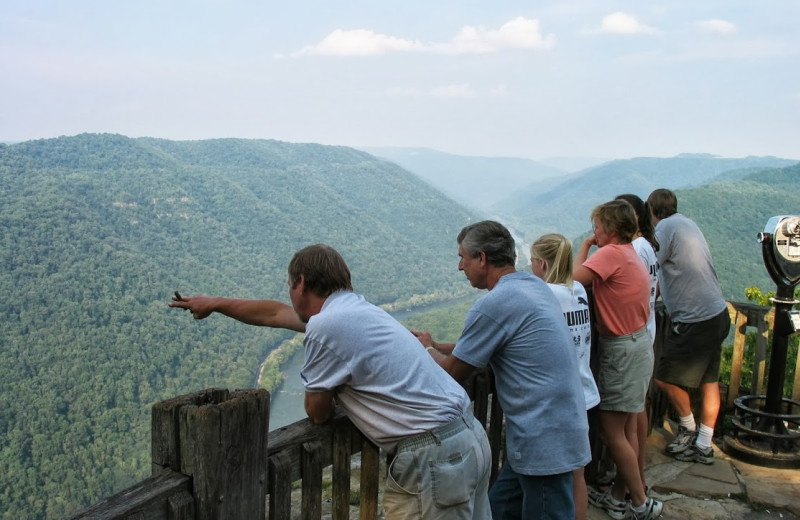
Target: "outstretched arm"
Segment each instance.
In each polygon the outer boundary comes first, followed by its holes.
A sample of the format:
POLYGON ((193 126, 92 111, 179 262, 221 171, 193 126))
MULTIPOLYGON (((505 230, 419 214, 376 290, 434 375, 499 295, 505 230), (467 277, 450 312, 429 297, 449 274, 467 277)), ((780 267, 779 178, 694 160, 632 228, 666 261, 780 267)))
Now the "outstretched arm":
POLYGON ((195 319, 203 319, 216 312, 250 325, 289 329, 299 332, 305 332, 305 325, 291 306, 275 300, 254 300, 204 296, 182 297, 176 294, 169 306, 189 310, 195 319))

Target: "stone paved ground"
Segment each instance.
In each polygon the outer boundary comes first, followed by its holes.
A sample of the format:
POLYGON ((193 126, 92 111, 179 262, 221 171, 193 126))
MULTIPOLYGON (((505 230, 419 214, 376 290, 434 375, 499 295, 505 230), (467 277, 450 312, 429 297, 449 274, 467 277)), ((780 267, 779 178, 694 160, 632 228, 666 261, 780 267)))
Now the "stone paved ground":
MULTIPOLYGON (((652 496, 665 503, 661 520, 690 520, 733 519, 758 520, 775 519, 800 520, 800 469, 775 469, 748 464, 727 456, 719 447, 715 446, 715 463, 708 465, 676 461, 664 453, 664 447, 672 438, 669 424, 665 424, 665 428, 655 428, 648 441, 647 467, 646 473, 652 496)), ((609 518, 603 511, 591 506, 586 520, 604 520, 609 518)))

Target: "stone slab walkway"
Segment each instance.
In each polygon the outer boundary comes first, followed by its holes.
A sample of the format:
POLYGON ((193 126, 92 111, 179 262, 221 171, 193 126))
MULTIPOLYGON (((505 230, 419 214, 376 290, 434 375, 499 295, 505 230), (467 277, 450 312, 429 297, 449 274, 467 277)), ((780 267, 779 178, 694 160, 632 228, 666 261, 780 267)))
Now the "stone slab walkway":
MULTIPOLYGON (((677 461, 664 453, 664 447, 673 437, 670 424, 666 422, 663 428, 654 428, 648 440, 646 474, 652 497, 665 502, 661 520, 682 520, 741 519, 750 520, 773 519, 800 520, 800 469, 778 469, 748 464, 730 457, 723 452, 719 445, 715 445, 715 462, 710 465, 677 461)), ((601 510, 590 505, 586 520, 601 520, 610 518, 601 510)))

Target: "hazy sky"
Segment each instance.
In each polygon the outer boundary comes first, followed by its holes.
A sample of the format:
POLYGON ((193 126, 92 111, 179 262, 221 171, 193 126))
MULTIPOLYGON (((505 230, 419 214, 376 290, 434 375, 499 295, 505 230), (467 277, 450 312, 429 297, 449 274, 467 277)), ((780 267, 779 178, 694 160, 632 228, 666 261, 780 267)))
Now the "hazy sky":
POLYGON ((90 132, 104 132, 182 140, 227 137, 262 138, 354 146, 414 146, 467 155, 511 156, 543 159, 558 156, 620 158, 704 152, 726 156, 769 155, 800 159, 800 0, 539 0, 401 0, 281 0, 3 0, 0 4, 0 141, 17 141, 90 132))

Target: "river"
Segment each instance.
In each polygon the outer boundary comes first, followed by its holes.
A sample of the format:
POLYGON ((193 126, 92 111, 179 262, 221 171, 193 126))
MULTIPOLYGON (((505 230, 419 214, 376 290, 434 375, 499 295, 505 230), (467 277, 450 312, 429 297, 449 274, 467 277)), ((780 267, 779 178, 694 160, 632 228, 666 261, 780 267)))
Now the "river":
MULTIPOLYGON (((271 394, 270 413, 270 430, 291 424, 306 417, 303 401, 304 397, 304 391, 300 376, 300 371, 304 362, 304 349, 299 348, 282 368, 286 376, 284 382, 271 394)), ((475 291, 466 296, 448 301, 392 312, 392 316, 401 321, 420 313, 463 302, 473 301, 483 293, 475 291)))

